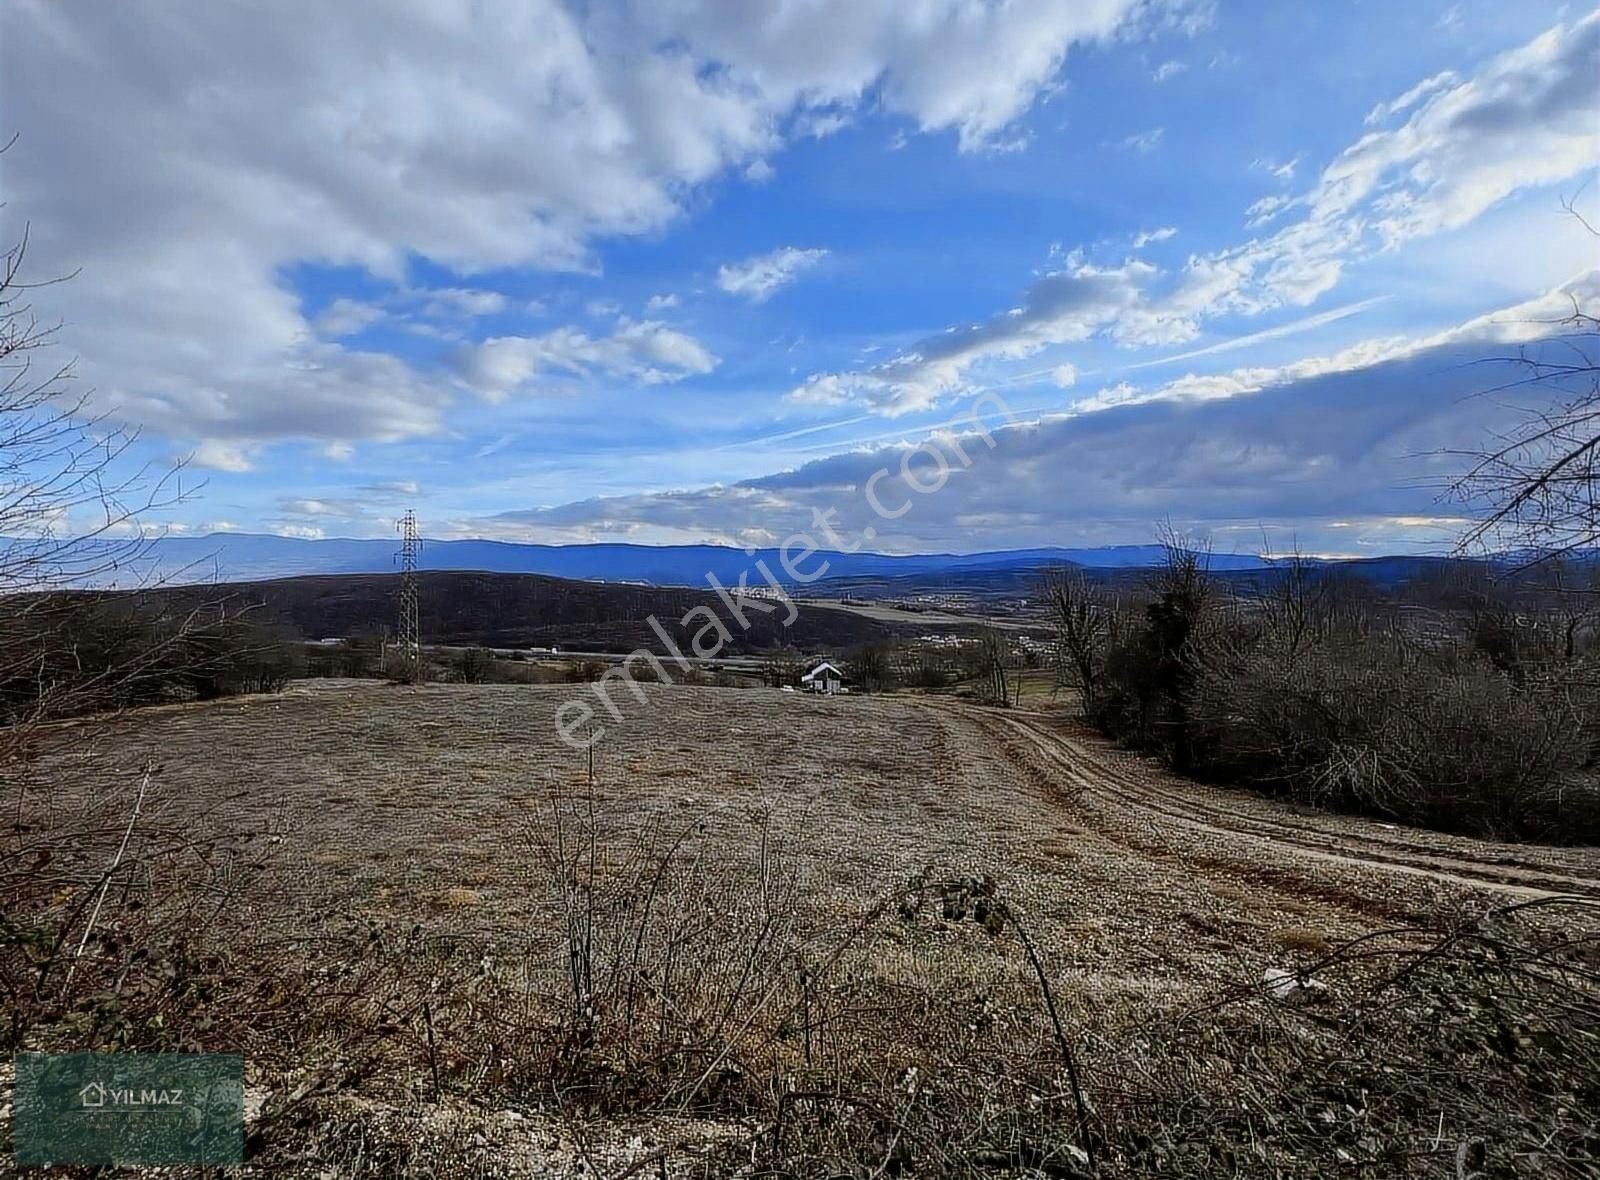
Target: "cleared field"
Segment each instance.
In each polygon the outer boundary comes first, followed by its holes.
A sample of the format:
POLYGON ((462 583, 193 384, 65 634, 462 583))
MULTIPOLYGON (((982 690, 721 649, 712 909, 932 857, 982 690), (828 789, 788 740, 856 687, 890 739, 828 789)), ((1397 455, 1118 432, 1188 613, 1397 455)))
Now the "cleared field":
MULTIPOLYGON (((1411 915, 1467 889, 1600 894, 1600 852, 1484 842, 1322 814, 1182 782, 1047 713, 983 710, 935 698, 819 697, 773 691, 648 686, 643 706, 622 689, 611 693, 624 715, 595 746, 596 802, 609 825, 640 825, 653 818, 695 817, 713 847, 745 848, 760 829, 829 905, 861 904, 899 886, 927 867, 992 877, 1036 918, 1048 943, 1092 925, 1094 939, 1071 938, 1079 967, 1112 966, 1120 979, 1142 960, 1164 979, 1210 962, 1209 949, 1267 958, 1279 952, 1272 933, 1286 918, 1347 934, 1377 919, 1411 915), (1214 949, 1180 931, 1152 943, 1152 920, 1184 914, 1224 923, 1228 936, 1214 949)), ((309 918, 333 911, 471 926, 490 936, 524 930, 544 897, 524 841, 540 827, 551 789, 579 790, 588 775, 587 757, 557 740, 555 711, 565 700, 593 698, 583 686, 391 686, 368 682, 305 682, 280 695, 145 712, 122 719, 40 762, 41 777, 106 800, 130 793, 144 765, 156 765, 147 814, 271 841, 274 863, 309 918)))
MULTIPOLYGON (((714 914, 674 928, 715 949, 720 921, 736 943, 759 917, 759 938, 748 964, 711 962, 707 979, 773 979, 765 1004, 798 964, 843 965, 831 1036, 853 1021, 883 1040, 882 1061, 911 1061, 920 1019, 881 997, 918 987, 1009 1014, 1018 1058, 1050 1053, 1048 1033, 1016 1014, 1035 1005, 1029 964, 1015 940, 972 924, 904 916, 918 882, 949 902, 952 889, 998 899, 1025 925, 1053 984, 1062 1022, 1091 1046, 1112 1044, 1260 981, 1266 970, 1314 965, 1338 942, 1498 902, 1600 893, 1600 859, 1593 850, 1500 846, 1299 811, 1258 798, 1185 785, 1042 711, 989 711, 934 698, 816 697, 775 691, 648 687, 643 703, 615 691, 623 715, 595 746, 592 792, 588 759, 557 740, 556 709, 589 693, 585 686, 395 686, 354 682, 306 682, 278 695, 148 711, 101 725, 62 729, 33 762, 27 806, 47 826, 50 813, 98 809, 106 846, 119 834, 144 766, 155 766, 140 824, 241 850, 236 934, 288 959, 367 927, 462 948, 500 992, 517 994, 530 1013, 560 1008, 570 969, 576 872, 614 883, 624 909, 646 891, 670 847, 684 847, 691 873, 672 879, 677 914, 714 914), (875 921, 898 904, 905 919, 868 939, 839 934, 875 921), (866 980, 877 989, 871 1004, 845 997, 866 980)), ((480 1035, 472 1002, 436 999, 426 1036, 444 1041, 447 1079, 486 1078, 496 1067, 467 1045, 480 1035)), ((47 869, 67 891, 92 879, 104 846, 47 869)), ((385 1098, 417 1090, 419 1029, 408 1007, 409 1076, 395 1076, 385 1098)), ((527 1126, 473 1127, 494 1152, 527 1140, 527 1126)), ((813 1061, 809 1007, 803 1061, 813 1061)))

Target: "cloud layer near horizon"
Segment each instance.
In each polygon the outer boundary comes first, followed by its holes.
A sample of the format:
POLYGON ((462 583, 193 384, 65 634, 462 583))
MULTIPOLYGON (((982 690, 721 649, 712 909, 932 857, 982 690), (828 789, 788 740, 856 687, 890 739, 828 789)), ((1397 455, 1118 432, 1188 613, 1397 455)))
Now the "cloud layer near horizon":
POLYGON ((1469 510, 1447 496, 1463 458, 1532 409, 1577 392, 1562 382, 1526 385, 1529 358, 1570 349, 1559 333, 1574 304, 1600 306, 1600 269, 1544 296, 1424 339, 1381 338, 1275 369, 1245 368, 1209 380, 1188 375, 1141 390, 1107 391, 1079 400, 1070 411, 1004 423, 1003 397, 988 392, 972 403, 996 441, 989 447, 960 413, 951 431, 819 458, 798 468, 725 487, 589 500, 458 523, 463 534, 534 540, 636 539, 771 545, 798 531, 825 541, 813 513, 830 513, 830 526, 846 538, 889 553, 984 548, 1127 543, 1148 540, 1163 519, 1216 536, 1219 549, 1302 546, 1323 553, 1372 553, 1405 546, 1449 544, 1469 510), (866 482, 882 470, 874 491, 881 505, 905 514, 888 520, 868 501, 866 482))

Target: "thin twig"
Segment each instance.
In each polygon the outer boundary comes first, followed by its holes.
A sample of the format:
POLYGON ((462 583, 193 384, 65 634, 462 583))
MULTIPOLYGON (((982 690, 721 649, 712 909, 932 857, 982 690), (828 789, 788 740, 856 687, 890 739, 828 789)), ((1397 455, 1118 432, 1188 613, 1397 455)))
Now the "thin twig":
POLYGON ((70 986, 77 964, 85 949, 101 911, 110 882, 121 862, 142 808, 142 803, 154 769, 153 764, 147 764, 136 798, 134 807, 120 844, 111 864, 103 878, 99 895, 86 925, 79 945, 67 973, 65 985, 70 986))

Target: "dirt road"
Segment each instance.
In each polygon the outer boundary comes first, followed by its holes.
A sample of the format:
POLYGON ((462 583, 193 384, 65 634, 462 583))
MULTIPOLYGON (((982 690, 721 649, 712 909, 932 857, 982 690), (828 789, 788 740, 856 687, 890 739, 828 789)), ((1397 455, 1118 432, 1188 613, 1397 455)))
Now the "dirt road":
POLYGON ((1105 740, 1056 713, 987 710, 952 705, 990 733, 1018 734, 1058 776, 1068 797, 1106 833, 1140 833, 1152 850, 1183 846, 1241 860, 1279 859, 1408 875, 1522 898, 1565 894, 1600 897, 1600 850, 1496 843, 1316 811, 1244 791, 1216 789, 1178 778, 1146 760, 1111 747, 1105 740))

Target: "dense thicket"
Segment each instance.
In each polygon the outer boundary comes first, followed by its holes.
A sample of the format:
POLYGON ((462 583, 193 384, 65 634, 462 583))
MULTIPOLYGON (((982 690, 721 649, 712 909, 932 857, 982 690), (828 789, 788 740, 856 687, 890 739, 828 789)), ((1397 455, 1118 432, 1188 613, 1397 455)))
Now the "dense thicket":
POLYGON ((1596 584, 1566 565, 1545 565, 1519 578, 1495 578, 1486 568, 1463 563, 1444 576, 1389 595, 1294 559, 1255 587, 1233 590, 1207 575, 1203 555, 1176 543, 1141 592, 1115 596, 1068 572, 1054 572, 1047 581, 1058 624, 1061 677, 1078 691, 1085 713, 1105 733, 1164 756, 1174 768, 1198 777, 1254 786, 1313 802, 1446 830, 1567 842, 1600 842, 1600 653, 1595 642, 1596 584))

